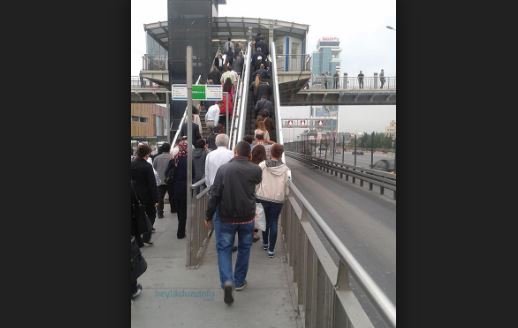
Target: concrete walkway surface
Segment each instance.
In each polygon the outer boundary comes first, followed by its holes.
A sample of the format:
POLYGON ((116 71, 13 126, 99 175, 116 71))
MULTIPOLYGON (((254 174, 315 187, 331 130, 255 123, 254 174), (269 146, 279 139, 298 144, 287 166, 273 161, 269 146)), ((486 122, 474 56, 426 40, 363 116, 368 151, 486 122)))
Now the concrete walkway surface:
MULTIPOLYGON (((292 281, 283 243, 279 232, 277 244, 276 255, 273 259, 268 258, 260 240, 252 245, 249 269, 247 277, 248 286, 241 292, 234 291, 234 303, 228 307, 223 301, 223 291, 220 286, 215 245, 215 235, 212 236, 200 267, 193 270, 186 268, 186 241, 176 239, 177 221, 176 214, 165 213, 165 219, 156 219, 155 225, 156 231, 152 239, 154 246, 146 246, 141 249, 149 268, 138 280, 143 287, 143 293, 131 304, 131 328, 142 328, 189 327, 198 328, 232 328, 237 327, 256 328, 297 328, 302 326, 294 304, 296 304, 292 281)), ((237 252, 232 257, 234 266, 237 252)))

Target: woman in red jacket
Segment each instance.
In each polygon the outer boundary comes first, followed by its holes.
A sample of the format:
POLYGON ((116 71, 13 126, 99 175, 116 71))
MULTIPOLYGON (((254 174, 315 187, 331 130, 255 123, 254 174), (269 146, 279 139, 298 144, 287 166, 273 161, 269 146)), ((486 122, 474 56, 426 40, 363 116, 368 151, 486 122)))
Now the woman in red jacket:
POLYGON ((226 116, 227 104, 228 106, 229 122, 228 122, 230 125, 230 121, 232 117, 233 107, 233 97, 234 95, 232 82, 230 78, 227 78, 223 86, 223 104, 220 108, 220 115, 219 122, 222 122, 226 127, 226 116))

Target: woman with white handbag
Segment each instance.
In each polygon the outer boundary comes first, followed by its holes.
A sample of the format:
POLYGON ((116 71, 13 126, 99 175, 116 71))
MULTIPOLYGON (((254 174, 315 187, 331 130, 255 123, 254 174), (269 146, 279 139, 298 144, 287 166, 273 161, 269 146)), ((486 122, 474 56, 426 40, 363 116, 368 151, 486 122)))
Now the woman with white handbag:
POLYGON ((274 258, 277 237, 278 219, 282 209, 283 204, 288 193, 289 169, 281 160, 284 149, 282 145, 278 144, 274 144, 271 149, 271 160, 262 161, 259 166, 262 170, 262 179, 261 183, 257 185, 256 192, 256 196, 257 200, 263 207, 266 220, 266 230, 262 232, 263 238, 263 249, 267 251, 270 258, 274 258))

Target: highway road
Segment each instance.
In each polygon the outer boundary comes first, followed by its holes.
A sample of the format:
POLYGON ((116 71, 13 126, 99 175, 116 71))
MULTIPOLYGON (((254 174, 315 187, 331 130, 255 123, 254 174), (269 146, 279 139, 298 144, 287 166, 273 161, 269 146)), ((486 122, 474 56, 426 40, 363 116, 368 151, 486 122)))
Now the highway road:
POLYGON ((394 304, 396 304, 396 205, 395 201, 347 182, 318 170, 291 158, 286 157, 287 164, 292 171, 293 182, 319 214, 347 247, 394 304))
MULTIPOLYGON (((360 167, 370 168, 371 162, 371 155, 370 151, 364 151, 364 155, 356 155, 356 165, 360 167)), ((373 156, 373 163, 375 163, 379 160, 384 159, 394 159, 394 155, 383 154, 379 152, 375 152, 373 156)), ((344 155, 344 159, 343 163, 351 165, 354 165, 354 156, 351 151, 346 151, 344 155)), ((313 154, 315 157, 329 160, 333 160, 331 151, 328 151, 326 158, 324 151, 320 154, 319 150, 316 154, 313 154)), ((342 153, 335 153, 334 161, 342 163, 342 153)))

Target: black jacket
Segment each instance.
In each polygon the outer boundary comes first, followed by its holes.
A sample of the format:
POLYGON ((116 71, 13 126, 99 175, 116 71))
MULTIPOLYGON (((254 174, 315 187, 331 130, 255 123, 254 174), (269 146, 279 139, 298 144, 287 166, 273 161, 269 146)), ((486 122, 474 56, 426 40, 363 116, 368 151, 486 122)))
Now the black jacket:
POLYGON ((272 94, 272 88, 269 83, 265 82, 266 81, 261 81, 257 89, 257 96, 256 94, 257 99, 261 99, 261 98, 264 94, 268 99, 272 94))
POLYGON ((195 183, 202 179, 204 177, 205 169, 205 163, 208 152, 206 149, 202 148, 197 148, 193 150, 193 164, 195 175, 193 172, 193 182, 195 183))
MULTIPOLYGON (((197 124, 193 122, 192 125, 192 139, 193 145, 197 140, 201 139, 200 129, 199 128, 198 124, 197 124)), ((187 136, 187 132, 188 128, 187 123, 184 123, 180 131, 180 137, 185 136, 187 136)))
POLYGON ((216 69, 208 73, 208 79, 212 79, 214 84, 221 84, 220 80, 222 75, 218 69, 216 69))
POLYGON ((157 203, 159 198, 158 191, 152 165, 143 159, 137 158, 131 162, 131 167, 130 171, 131 175, 131 179, 134 180, 136 193, 142 203, 146 204, 157 203))
POLYGON ((255 108, 255 112, 256 116, 261 110, 263 110, 267 111, 269 115, 272 115, 273 111, 273 103, 267 99, 260 99, 256 104, 254 110, 255 108))
POLYGON ((208 149, 212 150, 216 150, 217 148, 216 144, 215 143, 215 139, 217 135, 216 133, 211 133, 207 138, 208 149))
POLYGON ((229 162, 219 167, 213 185, 211 186, 208 206, 206 214, 208 220, 211 220, 217 208, 219 208, 219 214, 222 221, 226 223, 235 222, 245 222, 254 218, 256 202, 255 193, 256 185, 262 181, 262 172, 258 165, 254 164, 244 157, 235 157, 229 162))
POLYGON ((266 58, 269 54, 269 48, 267 44, 264 40, 258 40, 260 41, 256 42, 256 49, 259 48, 261 48, 261 51, 264 55, 266 58))

